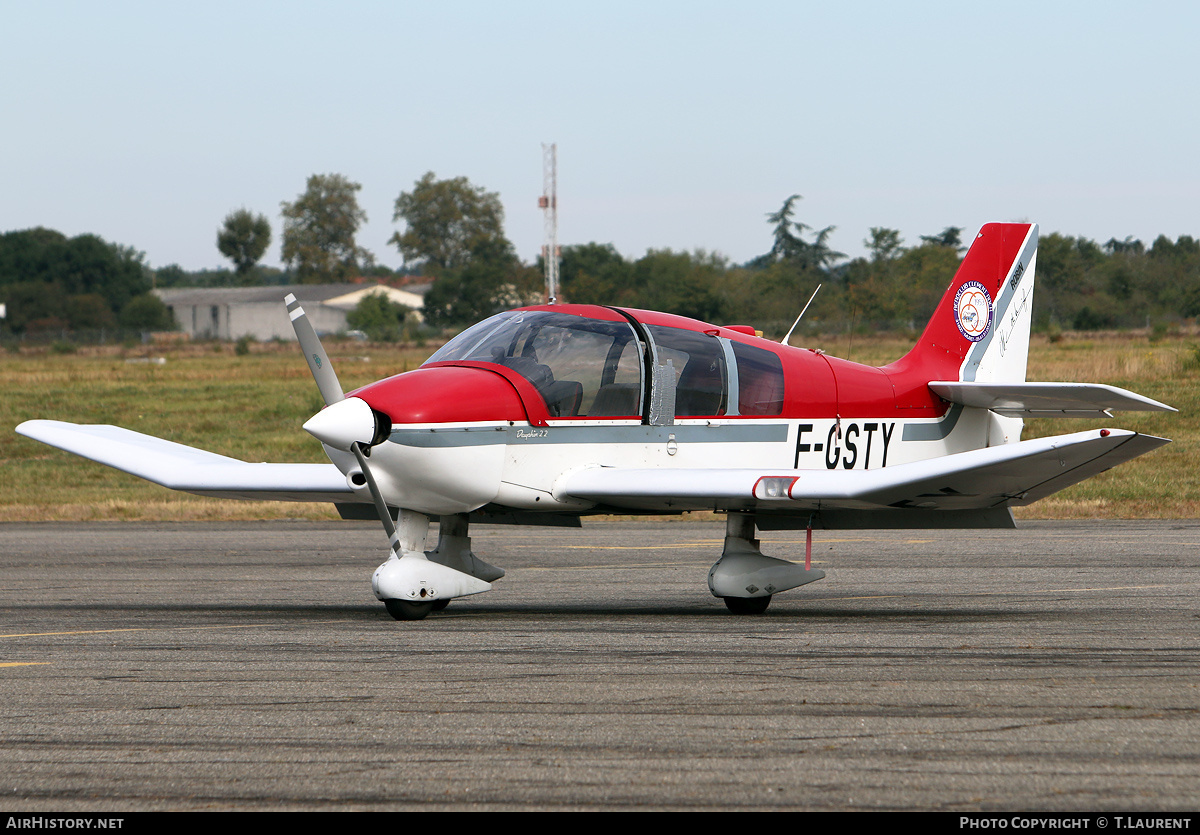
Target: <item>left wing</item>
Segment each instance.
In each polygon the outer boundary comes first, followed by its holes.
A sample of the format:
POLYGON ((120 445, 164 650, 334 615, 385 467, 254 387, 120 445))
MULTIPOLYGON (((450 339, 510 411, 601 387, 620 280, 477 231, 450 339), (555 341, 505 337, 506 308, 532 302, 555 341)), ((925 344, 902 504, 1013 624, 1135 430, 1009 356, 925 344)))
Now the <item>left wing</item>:
POLYGON ((358 500, 343 474, 332 464, 250 463, 110 425, 82 425, 50 420, 31 420, 20 424, 15 430, 20 434, 153 482, 168 488, 206 496, 241 499, 319 502, 345 502, 358 500))
POLYGON ((704 509, 809 512, 815 510, 873 510, 890 509, 973 510, 1027 504, 1170 442, 1165 439, 1124 430, 1104 429, 1020 442, 871 470, 634 469, 596 467, 568 473, 555 488, 555 495, 593 501, 607 506, 636 509, 704 509))

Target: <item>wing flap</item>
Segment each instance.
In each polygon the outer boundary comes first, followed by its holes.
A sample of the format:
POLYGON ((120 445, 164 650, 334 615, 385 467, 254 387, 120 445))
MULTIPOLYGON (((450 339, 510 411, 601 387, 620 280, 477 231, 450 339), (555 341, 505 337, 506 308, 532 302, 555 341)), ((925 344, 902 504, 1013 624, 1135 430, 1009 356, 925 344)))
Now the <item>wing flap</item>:
POLYGON ((567 474, 554 493, 608 506, 638 509, 792 510, 910 508, 944 510, 971 510, 1018 504, 1026 504, 1169 442, 1165 439, 1122 430, 1095 430, 971 451, 873 470, 629 469, 594 467, 567 474), (772 497, 762 485, 775 478, 784 486, 772 497))
POLYGON ((1110 410, 1133 411, 1177 411, 1173 407, 1124 389, 1102 384, 1052 382, 1010 383, 935 381, 928 384, 931 391, 949 402, 971 407, 989 409, 1005 416, 1020 417, 1081 417, 1085 418, 1108 417, 1110 410))
POLYGON ((357 498, 340 471, 333 464, 250 463, 110 425, 82 425, 50 420, 34 420, 22 423, 15 429, 19 434, 175 490, 216 497, 244 499, 322 502, 353 501, 357 498))

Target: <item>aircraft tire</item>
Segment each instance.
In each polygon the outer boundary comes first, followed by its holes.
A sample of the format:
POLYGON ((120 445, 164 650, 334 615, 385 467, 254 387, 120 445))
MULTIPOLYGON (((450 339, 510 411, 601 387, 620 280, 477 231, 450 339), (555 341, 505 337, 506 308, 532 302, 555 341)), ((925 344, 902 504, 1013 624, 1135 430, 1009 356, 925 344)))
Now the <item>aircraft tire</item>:
POLYGON ((444 610, 450 604, 450 598, 443 598, 432 601, 432 611, 436 612, 444 610))
POLYGON ((403 621, 420 620, 428 616, 435 606, 434 601, 424 602, 413 602, 397 599, 388 599, 383 601, 388 612, 394 619, 403 621))
POLYGON ((761 614, 766 611, 772 598, 768 596, 750 598, 728 597, 722 598, 731 613, 738 615, 748 615, 761 614))

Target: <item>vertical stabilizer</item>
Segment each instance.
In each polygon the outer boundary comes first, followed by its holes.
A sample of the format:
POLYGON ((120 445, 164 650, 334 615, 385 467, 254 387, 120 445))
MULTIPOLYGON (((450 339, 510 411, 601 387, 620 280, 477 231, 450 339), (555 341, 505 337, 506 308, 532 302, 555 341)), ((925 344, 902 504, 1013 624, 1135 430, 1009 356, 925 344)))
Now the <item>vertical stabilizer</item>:
POLYGON ((1038 231, 1036 224, 991 223, 982 227, 917 344, 896 366, 919 372, 928 380, 992 381, 1025 382, 1029 344, 1038 231))

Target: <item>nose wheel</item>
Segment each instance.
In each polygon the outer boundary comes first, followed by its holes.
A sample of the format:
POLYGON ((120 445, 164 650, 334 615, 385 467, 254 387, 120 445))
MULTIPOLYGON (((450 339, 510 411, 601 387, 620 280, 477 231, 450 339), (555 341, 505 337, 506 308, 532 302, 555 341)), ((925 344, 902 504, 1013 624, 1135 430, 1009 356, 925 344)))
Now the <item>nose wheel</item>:
POLYGON ((723 601, 731 613, 738 615, 750 615, 761 614, 767 610, 772 598, 768 596, 750 598, 724 597, 723 601))
POLYGON ((448 601, 430 601, 415 602, 398 599, 387 599, 383 601, 387 611, 395 620, 402 621, 422 620, 437 608, 444 608, 448 601), (436 607, 439 602, 443 605, 436 607))

